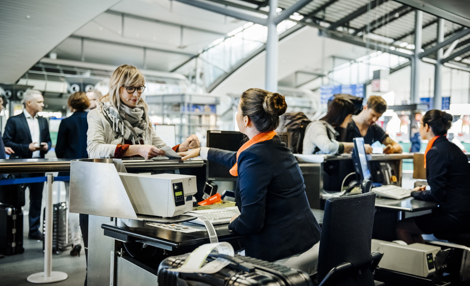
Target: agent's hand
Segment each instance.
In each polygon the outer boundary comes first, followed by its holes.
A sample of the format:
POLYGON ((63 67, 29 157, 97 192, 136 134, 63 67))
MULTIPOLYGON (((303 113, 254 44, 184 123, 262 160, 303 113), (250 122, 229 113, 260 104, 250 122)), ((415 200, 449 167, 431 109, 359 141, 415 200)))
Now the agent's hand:
POLYGON ((41 142, 39 149, 40 151, 47 152, 48 150, 48 144, 45 142, 41 142))
POLYGON ((5 153, 9 155, 10 155, 15 153, 13 149, 10 147, 5 147, 5 153))
POLYGON ((179 147, 178 151, 183 152, 187 151, 188 149, 192 149, 200 147, 200 143, 196 135, 192 134, 194 135, 189 136, 183 143, 179 145, 179 147))
POLYGON ((413 191, 416 191, 421 192, 426 190, 426 186, 424 184, 423 186, 419 186, 413 189, 413 191))
POLYGON ((370 144, 366 144, 364 145, 366 153, 367 154, 371 154, 373 151, 373 149, 370 144))
POLYGON ((178 152, 178 153, 182 158, 183 162, 184 161, 188 159, 196 157, 200 155, 200 148, 196 148, 189 151, 182 152, 178 152))
POLYGON ((139 148, 138 152, 140 156, 147 160, 157 156, 164 155, 165 153, 164 151, 159 149, 152 145, 140 145, 139 148))
POLYGON ((386 154, 391 154, 395 153, 395 151, 392 145, 390 144, 389 144, 383 149, 383 153, 386 154))
POLYGON ((29 150, 33 152, 38 150, 40 149, 39 145, 35 142, 33 142, 29 144, 29 150))

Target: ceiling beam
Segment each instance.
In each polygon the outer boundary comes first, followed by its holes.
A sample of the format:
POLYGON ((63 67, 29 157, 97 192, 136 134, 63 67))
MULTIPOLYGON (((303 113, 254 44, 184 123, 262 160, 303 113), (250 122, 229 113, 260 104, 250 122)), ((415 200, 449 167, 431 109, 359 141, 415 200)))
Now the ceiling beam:
MULTIPOLYGON (((325 36, 329 38, 341 41, 359 46, 364 47, 368 47, 372 49, 382 50, 382 51, 395 55, 407 58, 411 58, 413 54, 409 54, 394 50, 391 49, 391 46, 377 43, 378 42, 363 42, 362 39, 358 39, 357 37, 353 37, 350 35, 345 34, 341 35, 337 35, 337 33, 333 33, 330 31, 324 30, 320 30, 319 33, 320 36, 325 36)), ((395 47, 398 48, 400 47, 395 47)))
POLYGON ((390 23, 399 19, 403 16, 413 11, 413 9, 405 5, 403 5, 392 11, 363 26, 357 30, 355 32, 353 35, 357 35, 360 32, 364 32, 368 30, 369 33, 386 25, 390 24, 390 23), (395 17, 396 14, 399 14, 399 17, 395 17), (393 19, 389 21, 388 22, 389 19, 393 19))
POLYGON ((379 6, 388 1, 389 0, 372 0, 372 1, 365 5, 364 5, 336 22, 327 29, 332 30, 334 30, 339 27, 342 26, 347 23, 362 15, 371 10, 379 6))
POLYGON ((274 22, 276 25, 283 21, 284 20, 288 19, 293 13, 298 11, 300 10, 314 0, 299 0, 289 7, 285 9, 279 14, 275 17, 274 22))
POLYGON ((419 54, 419 57, 422 58, 431 54, 434 53, 441 48, 442 48, 463 37, 469 34, 470 34, 470 29, 467 28, 457 33, 453 34, 453 36, 449 37, 445 40, 439 43, 419 54))
MULTIPOLYGON (((446 38, 450 36, 463 30, 464 28, 465 27, 462 27, 458 28, 449 32, 445 33, 444 38, 446 38)), ((436 40, 433 40, 429 42, 422 46, 424 47, 421 48, 425 49, 430 46, 431 46, 436 43, 436 40)))
POLYGON ((470 46, 468 46, 455 52, 449 56, 441 60, 442 65, 443 64, 455 58, 468 52, 470 52, 470 46))
MULTIPOLYGON (((395 41, 399 41, 405 38, 414 34, 415 32, 414 26, 413 29, 411 31, 404 34, 400 36, 398 37, 400 38, 395 39, 395 41)), ((432 21, 427 23, 422 26, 422 30, 423 30, 437 23, 438 20, 436 19, 432 21)))
POLYGON ((226 34, 221 32, 205 29, 199 28, 192 26, 183 25, 166 21, 159 20, 154 18, 144 17, 140 15, 130 14, 112 10, 108 10, 103 13, 114 15, 117 16, 123 16, 127 18, 130 18, 138 20, 152 22, 165 25, 181 28, 179 27, 183 27, 185 29, 196 31, 200 32, 213 34, 223 36, 227 35, 226 34))
POLYGON ((318 13, 322 11, 326 10, 326 7, 327 8, 339 0, 330 0, 309 13, 310 14, 305 15, 306 18, 310 18, 314 16, 318 13))
POLYGON ((124 46, 134 48, 145 49, 160 52, 182 55, 191 57, 196 55, 194 54, 182 52, 164 49, 156 48, 128 43, 124 43, 115 41, 106 40, 98 38, 85 37, 73 35, 72 35, 67 39, 75 39, 94 42, 103 43, 105 44, 116 45, 124 46))
POLYGON ((216 5, 211 4, 206 2, 202 2, 198 0, 173 0, 175 1, 195 7, 231 17, 242 20, 246 21, 251 22, 265 26, 267 21, 266 19, 251 15, 241 12, 216 5))

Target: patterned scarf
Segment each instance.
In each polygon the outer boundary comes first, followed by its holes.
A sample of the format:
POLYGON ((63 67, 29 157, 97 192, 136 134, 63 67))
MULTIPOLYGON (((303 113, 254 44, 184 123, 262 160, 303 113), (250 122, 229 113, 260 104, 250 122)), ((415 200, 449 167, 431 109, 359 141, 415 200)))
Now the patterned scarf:
POLYGON ((143 105, 137 105, 134 109, 123 104, 120 105, 119 111, 109 102, 100 102, 102 113, 112 127, 112 130, 117 133, 116 138, 122 136, 124 140, 132 141, 132 144, 140 144, 140 141, 145 139, 148 128, 148 117, 143 105))

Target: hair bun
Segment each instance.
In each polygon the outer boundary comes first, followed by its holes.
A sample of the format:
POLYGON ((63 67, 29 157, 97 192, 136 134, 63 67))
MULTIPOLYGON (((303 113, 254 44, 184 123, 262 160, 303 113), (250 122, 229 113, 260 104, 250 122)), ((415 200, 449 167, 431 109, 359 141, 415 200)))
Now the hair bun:
POLYGON ((447 130, 450 129, 451 125, 452 125, 453 117, 452 115, 444 111, 442 111, 442 115, 441 119, 447 130))
POLYGON ((266 113, 270 114, 272 116, 279 116, 285 113, 286 109, 287 109, 287 105, 285 101, 285 97, 281 95, 278 93, 268 93, 264 101, 263 107, 266 113))

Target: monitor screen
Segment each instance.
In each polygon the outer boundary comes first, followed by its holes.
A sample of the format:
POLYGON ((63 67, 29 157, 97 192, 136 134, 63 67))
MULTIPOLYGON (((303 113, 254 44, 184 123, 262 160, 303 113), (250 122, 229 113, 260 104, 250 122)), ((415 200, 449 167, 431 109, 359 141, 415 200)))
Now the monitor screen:
POLYGON ((354 143, 353 156, 354 163, 356 171, 359 174, 361 182, 364 180, 369 180, 371 179, 371 175, 367 160, 366 155, 364 144, 364 140, 362 137, 358 137, 353 139, 354 143))
MULTIPOLYGON (((236 151, 249 139, 243 133, 236 131, 229 131, 207 130, 207 147, 216 148, 231 151, 236 151)), ((210 181, 218 180, 219 181, 223 181, 227 180, 231 181, 236 180, 236 177, 231 176, 229 172, 230 168, 224 165, 213 162, 207 162, 207 179, 210 181)))
POLYGON ((277 134, 280 138, 282 142, 286 144, 287 147, 292 150, 291 145, 292 136, 292 132, 278 132, 277 134))

